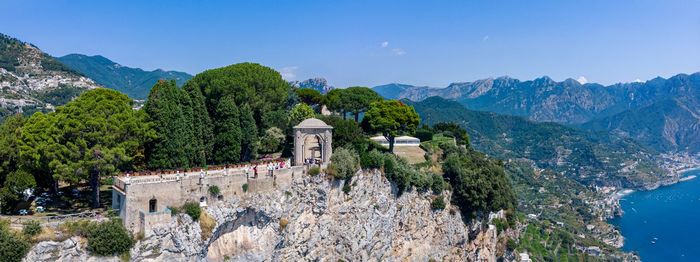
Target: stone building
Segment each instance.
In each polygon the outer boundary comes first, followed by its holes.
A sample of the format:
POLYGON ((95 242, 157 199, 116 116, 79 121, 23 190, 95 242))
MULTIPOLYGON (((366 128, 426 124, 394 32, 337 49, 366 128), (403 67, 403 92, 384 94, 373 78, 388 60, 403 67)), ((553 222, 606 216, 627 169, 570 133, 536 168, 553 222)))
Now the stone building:
POLYGON ((332 127, 320 120, 315 118, 310 118, 305 120, 293 127, 294 131, 294 165, 302 165, 310 162, 324 164, 330 161, 330 157, 332 153, 332 127))
POLYGON ((246 194, 256 192, 267 192, 289 185, 295 175, 301 175, 305 173, 311 160, 316 164, 325 165, 330 159, 332 152, 331 144, 332 140, 332 127, 317 119, 311 118, 303 121, 295 127, 295 148, 293 161, 287 160, 282 160, 265 163, 238 165, 224 168, 216 168, 212 170, 169 171, 156 173, 152 171, 142 175, 132 174, 125 174, 114 177, 114 184, 112 188, 112 209, 117 210, 126 228, 135 233, 143 233, 148 235, 152 226, 170 221, 171 217, 171 211, 169 207, 179 207, 188 202, 198 203, 202 206, 206 206, 210 203, 236 196, 242 197, 246 194), (215 186, 219 190, 212 190, 215 186), (212 191, 219 191, 213 195, 212 191))

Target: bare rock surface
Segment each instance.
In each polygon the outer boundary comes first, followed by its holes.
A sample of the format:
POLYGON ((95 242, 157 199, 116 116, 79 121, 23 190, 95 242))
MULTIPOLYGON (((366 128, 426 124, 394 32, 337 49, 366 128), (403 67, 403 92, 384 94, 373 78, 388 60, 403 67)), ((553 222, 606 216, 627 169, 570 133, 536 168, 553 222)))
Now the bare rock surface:
MULTIPOLYGON (((351 191, 347 194, 342 191, 344 181, 332 180, 322 175, 314 177, 303 176, 295 178, 291 186, 264 194, 250 193, 245 196, 225 199, 203 210, 217 222, 212 232, 203 232, 199 223, 182 214, 168 224, 158 226, 131 249, 131 261, 339 261, 418 261, 496 261, 496 243, 498 238, 495 227, 476 221, 465 224, 457 208, 448 203, 445 210, 431 210, 430 204, 434 196, 429 192, 409 191, 397 197, 395 189, 380 172, 359 173, 353 178, 351 191)), ((32 248, 33 261, 48 261, 52 258, 37 256, 46 253, 46 242, 32 248)), ((59 251, 66 254, 71 249, 59 251)))

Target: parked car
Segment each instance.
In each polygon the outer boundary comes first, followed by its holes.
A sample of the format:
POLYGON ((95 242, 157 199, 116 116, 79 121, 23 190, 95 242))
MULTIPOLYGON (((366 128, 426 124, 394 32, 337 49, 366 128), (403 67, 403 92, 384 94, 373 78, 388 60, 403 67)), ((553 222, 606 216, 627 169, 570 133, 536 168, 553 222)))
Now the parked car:
POLYGON ((37 206, 35 210, 37 211, 35 212, 42 213, 45 211, 45 210, 43 206, 37 206))
POLYGON ((21 216, 27 215, 29 214, 28 210, 24 209, 22 209, 18 211, 19 215, 23 215, 21 216))

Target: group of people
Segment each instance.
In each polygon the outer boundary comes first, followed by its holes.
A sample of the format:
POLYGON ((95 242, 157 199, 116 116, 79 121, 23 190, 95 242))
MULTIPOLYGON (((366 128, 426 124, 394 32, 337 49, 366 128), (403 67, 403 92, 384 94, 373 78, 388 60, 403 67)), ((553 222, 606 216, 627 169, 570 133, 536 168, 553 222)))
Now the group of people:
POLYGON ((315 164, 316 165, 320 165, 321 161, 320 159, 312 158, 306 158, 308 159, 304 159, 304 164, 307 165, 311 165, 315 164))
MULTIPOLYGON (((231 168, 235 171, 242 170, 245 174, 248 179, 251 173, 257 178, 259 170, 265 169, 270 177, 274 175, 274 170, 277 170, 285 168, 291 168, 291 159, 279 159, 273 161, 257 163, 245 164, 232 165, 232 166, 227 165, 222 168, 220 167, 214 167, 208 170, 219 170, 223 169, 224 175, 229 175, 231 168)), ((164 175, 171 174, 175 173, 176 177, 185 176, 188 172, 185 171, 175 170, 175 172, 169 171, 160 172, 156 172, 148 171, 140 173, 135 173, 132 175, 128 173, 124 174, 126 175, 128 181, 130 176, 159 175, 162 179, 164 175)), ((203 169, 199 169, 199 177, 201 178, 205 177, 208 173, 203 169)))

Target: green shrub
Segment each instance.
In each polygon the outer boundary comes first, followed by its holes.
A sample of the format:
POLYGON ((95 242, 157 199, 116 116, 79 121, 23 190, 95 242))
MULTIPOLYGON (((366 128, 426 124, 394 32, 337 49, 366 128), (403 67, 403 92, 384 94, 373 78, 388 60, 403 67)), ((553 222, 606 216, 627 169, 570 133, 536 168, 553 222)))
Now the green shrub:
POLYGON ((4 261, 13 262, 17 262, 22 261, 22 259, 28 252, 31 246, 29 242, 23 237, 18 235, 11 232, 6 228, 0 228, 0 260, 4 261))
POLYGON ((315 176, 319 174, 320 174, 320 168, 316 166, 313 167, 312 167, 308 170, 308 174, 311 176, 315 176))
POLYGON ((183 212, 188 215, 192 218, 192 220, 196 221, 199 219, 201 212, 201 208, 198 203, 192 202, 186 202, 182 207, 183 212))
POLYGON ((211 195, 216 197, 220 195, 220 190, 218 186, 214 185, 212 186, 210 186, 208 190, 211 195))
POLYGON ((95 254, 103 256, 112 256, 122 254, 129 251, 129 249, 133 246, 134 241, 131 235, 122 224, 120 220, 116 219, 114 219, 100 223, 93 223, 91 227, 89 228, 87 236, 88 244, 88 250, 95 254))
POLYGON ((37 235, 41 233, 42 232, 42 228, 40 224, 37 220, 31 220, 24 223, 23 232, 24 235, 32 237, 37 235))
POLYGON ((431 207, 433 210, 442 210, 444 209, 446 205, 444 201, 443 196, 439 196, 432 200, 431 207))
POLYGON ((360 168, 359 160, 357 154, 354 150, 342 148, 340 148, 334 151, 331 157, 331 161, 336 172, 335 171, 334 177, 338 179, 344 179, 352 177, 360 168))
POLYGON ((248 191, 249 187, 248 183, 246 183, 242 185, 242 189, 244 193, 248 191))
POLYGON ((503 209, 507 210, 515 208, 516 200, 515 194, 511 188, 511 184, 502 166, 499 162, 490 159, 480 153, 460 148, 452 147, 451 149, 445 148, 450 151, 443 164, 444 177, 451 185, 454 193, 452 199, 454 204, 458 205, 463 216, 469 218, 473 217, 479 213, 484 213, 503 209))
POLYGON ((505 230, 508 226, 508 225, 505 219, 498 218, 494 218, 491 222, 497 229, 497 233, 500 233, 505 230))
POLYGON ((515 240, 511 238, 508 238, 506 246, 507 250, 512 251, 513 251, 517 248, 517 244, 515 240))
POLYGON ((361 163, 362 168, 369 169, 377 169, 382 168, 384 161, 384 154, 375 149, 366 153, 361 154, 360 165, 361 163))
POLYGON ((342 189, 345 194, 349 194, 352 188, 351 178, 350 178, 345 181, 345 182, 342 189))
POLYGON ((441 175, 435 174, 433 174, 432 177, 432 181, 431 188, 434 194, 441 194, 444 189, 445 183, 444 179, 441 175))
POLYGON ((167 208, 171 211, 171 215, 174 216, 180 213, 182 211, 177 207, 168 206, 167 208))

